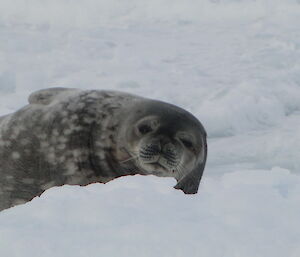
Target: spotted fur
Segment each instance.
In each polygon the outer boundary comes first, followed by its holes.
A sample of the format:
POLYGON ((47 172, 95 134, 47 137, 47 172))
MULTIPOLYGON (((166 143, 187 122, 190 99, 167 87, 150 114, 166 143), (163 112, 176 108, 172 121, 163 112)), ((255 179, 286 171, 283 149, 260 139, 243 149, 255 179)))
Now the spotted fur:
MULTIPOLYGON (((82 186, 97 182, 104 183, 121 176, 139 174, 146 175, 150 173, 142 169, 138 162, 142 160, 151 160, 161 153, 158 145, 152 144, 142 147, 137 158, 128 145, 124 136, 124 131, 130 124, 129 120, 133 116, 143 115, 143 107, 145 103, 152 105, 157 109, 167 104, 120 92, 92 90, 84 91, 75 89, 53 88, 34 92, 29 98, 29 105, 12 114, 0 118, 0 210, 8 208, 29 201, 33 198, 42 194, 47 188, 69 184, 82 186)), ((179 169, 178 154, 177 150, 173 147, 163 150, 163 157, 167 165, 174 170, 179 169)), ((205 133, 202 124, 198 123, 201 133, 205 133)), ((186 176, 191 171, 186 171, 182 178, 186 176)), ((196 184, 200 182, 199 175, 195 180, 199 180, 196 184)), ((205 158, 201 162, 205 164, 205 158)), ((184 187, 180 188, 185 191, 184 187)), ((168 108, 173 109, 174 106, 168 108)))

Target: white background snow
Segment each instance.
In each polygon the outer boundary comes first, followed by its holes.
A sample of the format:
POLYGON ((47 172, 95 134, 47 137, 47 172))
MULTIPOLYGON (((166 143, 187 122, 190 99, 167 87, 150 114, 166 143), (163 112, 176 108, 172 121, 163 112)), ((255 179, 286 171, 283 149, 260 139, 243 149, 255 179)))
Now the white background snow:
POLYGON ((189 110, 201 120, 208 133, 209 158, 199 192, 191 196, 173 189, 175 179, 135 176, 120 178, 105 185, 97 184, 86 187, 68 186, 50 189, 38 199, 0 213, 0 257, 7 257, 80 257, 91 256, 170 257, 300 257, 300 7, 300 0, 154 0, 150 1, 126 0, 26 0, 0 0, 0 115, 14 111, 26 104, 28 95, 33 91, 53 86, 75 87, 85 89, 111 89, 124 91, 170 102, 189 110))

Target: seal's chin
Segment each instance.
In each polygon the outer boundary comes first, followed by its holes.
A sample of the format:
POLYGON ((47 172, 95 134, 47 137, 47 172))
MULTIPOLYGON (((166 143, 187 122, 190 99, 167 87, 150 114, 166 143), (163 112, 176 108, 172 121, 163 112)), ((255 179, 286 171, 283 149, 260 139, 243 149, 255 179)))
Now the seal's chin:
POLYGON ((165 167, 158 162, 152 163, 146 163, 140 162, 140 168, 141 168, 148 174, 152 174, 161 177, 174 177, 175 169, 171 170, 165 167))

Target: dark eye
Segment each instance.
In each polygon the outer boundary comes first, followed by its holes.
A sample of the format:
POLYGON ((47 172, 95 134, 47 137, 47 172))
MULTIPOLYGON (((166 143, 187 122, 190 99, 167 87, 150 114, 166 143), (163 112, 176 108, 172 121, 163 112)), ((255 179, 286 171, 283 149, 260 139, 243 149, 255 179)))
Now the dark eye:
POLYGON ((181 141, 184 145, 184 146, 188 148, 192 148, 193 147, 193 143, 190 141, 185 139, 181 139, 181 141))
POLYGON ((138 128, 139 132, 142 134, 146 134, 152 131, 152 130, 151 126, 144 124, 142 126, 141 124, 138 128))

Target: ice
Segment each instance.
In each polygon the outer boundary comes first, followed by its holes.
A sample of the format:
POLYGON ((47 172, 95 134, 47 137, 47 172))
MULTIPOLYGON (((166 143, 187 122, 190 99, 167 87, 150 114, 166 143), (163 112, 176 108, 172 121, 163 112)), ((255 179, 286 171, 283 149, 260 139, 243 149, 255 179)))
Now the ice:
POLYGON ((208 133, 208 160, 198 195, 188 196, 172 188, 176 184, 173 179, 139 176, 120 178, 104 185, 100 184, 86 187, 68 186, 47 190, 40 198, 0 213, 0 256, 20 257, 51 256, 134 256, 270 257, 300 257, 300 223, 299 219, 300 185, 300 4, 298 0, 221 0, 185 1, 173 0, 133 1, 101 0, 71 1, 3 0, 0 7, 0 116, 12 112, 25 105, 29 94, 43 88, 59 86, 84 89, 103 89, 120 90, 173 103, 188 110, 201 120, 208 133))

